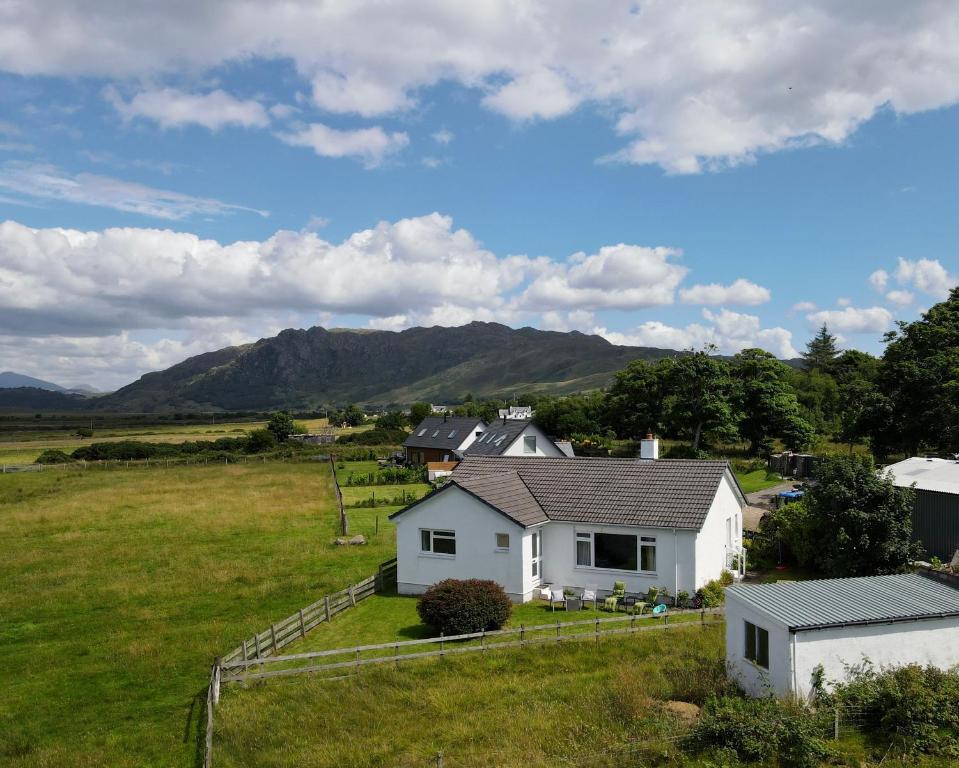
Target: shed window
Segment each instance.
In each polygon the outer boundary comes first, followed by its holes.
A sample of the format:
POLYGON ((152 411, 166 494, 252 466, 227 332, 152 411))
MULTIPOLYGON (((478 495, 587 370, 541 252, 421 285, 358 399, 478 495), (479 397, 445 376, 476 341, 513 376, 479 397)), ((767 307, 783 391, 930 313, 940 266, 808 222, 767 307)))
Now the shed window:
POLYGON ((495 533, 496 548, 497 550, 504 551, 508 550, 510 545, 510 539, 508 533, 495 533))
POLYGON ((528 435, 524 437, 524 453, 531 454, 536 454, 536 435, 528 435))
POLYGON ((455 532, 447 530, 439 530, 421 529, 421 551, 429 553, 451 555, 456 555, 456 547, 455 532))
POLYGON ((769 669, 769 642, 768 631, 745 620, 745 658, 766 669, 769 669))

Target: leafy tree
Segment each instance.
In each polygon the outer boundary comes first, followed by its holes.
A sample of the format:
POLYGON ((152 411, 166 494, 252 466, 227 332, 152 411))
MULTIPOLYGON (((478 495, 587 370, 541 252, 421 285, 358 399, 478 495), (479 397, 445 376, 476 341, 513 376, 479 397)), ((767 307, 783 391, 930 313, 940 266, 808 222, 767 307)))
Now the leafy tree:
POLYGON ((664 390, 663 372, 668 364, 661 361, 655 364, 642 360, 636 360, 629 363, 626 368, 616 373, 608 394, 606 405, 606 423, 622 438, 640 439, 650 430, 660 434, 664 429, 664 390))
POLYGON ((293 433, 295 424, 291 415, 285 411, 279 411, 272 414, 267 424, 266 429, 273 434, 277 442, 286 442, 293 433))
POLYGON ((805 534, 806 540, 817 544, 811 555, 813 566, 826 575, 836 577, 874 575, 899 571, 918 555, 918 547, 911 542, 913 490, 895 486, 890 477, 879 474, 871 458, 860 456, 833 456, 822 459, 817 471, 817 484, 806 493, 802 503, 807 522, 805 534))
POLYGON ((710 355, 713 349, 706 349, 686 355, 662 361, 660 367, 664 391, 663 404, 666 424, 670 431, 689 440, 694 451, 698 450, 703 440, 730 440, 735 438, 736 426, 733 409, 730 401, 731 383, 728 363, 710 355))
POLYGON ((260 453, 269 451, 276 447, 278 441, 273 431, 266 429, 258 429, 250 432, 248 437, 247 452, 252 453, 260 453))
POLYGON ((747 349, 737 354, 733 359, 732 368, 735 385, 735 399, 739 415, 739 432, 750 444, 750 451, 755 454, 769 450, 774 437, 782 437, 788 448, 797 450, 806 448, 814 438, 813 428, 802 416, 796 395, 789 382, 790 368, 769 353, 759 349, 747 349))
POLYGON ((946 300, 933 306, 919 320, 909 323, 899 322, 895 330, 886 335, 887 346, 884 352, 877 380, 877 389, 881 394, 875 401, 867 417, 873 450, 879 457, 896 449, 918 454, 924 448, 942 452, 959 452, 959 287, 953 288, 946 300))
POLYGON ((534 422, 550 435, 559 438, 569 438, 575 435, 595 435, 603 432, 603 421, 606 399, 603 393, 587 393, 561 397, 544 397, 538 401, 534 415, 534 422))
POLYGON ((806 370, 813 370, 828 371, 831 364, 838 353, 835 336, 829 333, 827 325, 824 323, 816 335, 808 342, 806 350, 802 356, 806 370))
POLYGON ((417 402, 410 407, 409 420, 410 425, 414 427, 417 425, 424 419, 431 415, 431 407, 429 403, 421 402, 417 402))
POLYGON ((869 408, 873 407, 877 393, 875 381, 878 375, 879 361, 871 355, 857 350, 847 350, 834 360, 831 370, 836 386, 838 396, 836 422, 833 435, 837 441, 847 443, 851 449, 854 444, 864 439, 868 431, 866 421, 869 408))
POLYGON ((359 407, 354 404, 350 404, 344 409, 343 416, 343 422, 352 427, 360 426, 365 423, 366 417, 364 413, 359 407))
POLYGON ((377 428, 389 430, 399 430, 403 429, 407 426, 408 422, 407 416, 401 411, 389 411, 378 418, 376 424, 377 428))

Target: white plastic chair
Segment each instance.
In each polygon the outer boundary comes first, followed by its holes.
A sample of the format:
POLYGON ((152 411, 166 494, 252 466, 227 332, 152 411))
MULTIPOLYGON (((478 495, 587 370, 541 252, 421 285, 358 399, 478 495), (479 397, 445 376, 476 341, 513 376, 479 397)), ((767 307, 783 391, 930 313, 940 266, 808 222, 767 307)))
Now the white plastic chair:
POLYGON ((551 610, 555 613, 556 602, 560 603, 565 609, 565 598, 564 589, 561 587, 551 589, 550 594, 550 602, 551 610))
POLYGON ((597 607, 598 593, 598 585, 594 584, 589 584, 583 589, 582 600, 584 604, 587 602, 592 601, 594 609, 597 607))

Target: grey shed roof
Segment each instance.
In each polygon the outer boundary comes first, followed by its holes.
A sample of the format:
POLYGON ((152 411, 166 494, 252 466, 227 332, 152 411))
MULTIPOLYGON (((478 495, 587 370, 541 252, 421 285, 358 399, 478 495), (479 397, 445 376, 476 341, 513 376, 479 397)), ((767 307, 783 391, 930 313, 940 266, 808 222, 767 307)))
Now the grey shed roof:
POLYGON ((527 420, 515 419, 499 419, 486 427, 486 431, 464 451, 464 455, 476 455, 499 456, 511 446, 521 434, 525 430, 530 426, 531 422, 527 420))
POLYGON ((728 587, 727 593, 753 608, 767 614, 787 626, 791 632, 832 627, 882 623, 959 615, 959 590, 945 583, 917 573, 761 584, 739 584, 728 587))
POLYGON ((426 417, 413 431, 411 435, 404 441, 404 446, 416 448, 433 448, 453 450, 461 445, 466 436, 472 432, 484 430, 486 426, 482 419, 470 417, 449 417, 445 419, 441 416, 426 417))
POLYGON ((451 479, 460 484, 486 480, 482 487, 476 486, 476 495, 487 494, 513 474, 517 475, 542 510, 546 519, 560 521, 700 530, 724 475, 728 475, 738 492, 738 486, 726 463, 721 461, 673 460, 644 461, 635 459, 571 457, 488 457, 469 454, 454 471, 451 479))

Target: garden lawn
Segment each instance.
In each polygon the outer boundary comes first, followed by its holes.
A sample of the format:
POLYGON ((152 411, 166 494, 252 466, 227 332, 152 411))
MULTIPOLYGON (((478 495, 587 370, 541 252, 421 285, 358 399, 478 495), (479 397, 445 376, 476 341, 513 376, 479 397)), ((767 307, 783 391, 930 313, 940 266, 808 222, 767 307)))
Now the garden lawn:
POLYGON ((395 555, 392 537, 385 534, 364 547, 334 547, 338 517, 327 465, 310 462, 46 472, 0 475, 0 646, 5 668, 0 680, 0 766, 194 766, 199 752, 205 687, 212 658, 233 648, 239 641, 319 597, 374 573, 378 563, 395 555))
POLYGON ((768 488, 784 482, 782 477, 776 473, 768 472, 764 469, 760 469, 745 473, 736 473, 737 479, 744 493, 748 494, 768 488))

